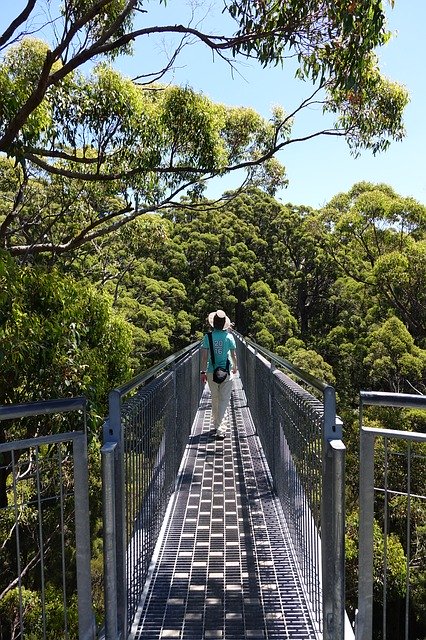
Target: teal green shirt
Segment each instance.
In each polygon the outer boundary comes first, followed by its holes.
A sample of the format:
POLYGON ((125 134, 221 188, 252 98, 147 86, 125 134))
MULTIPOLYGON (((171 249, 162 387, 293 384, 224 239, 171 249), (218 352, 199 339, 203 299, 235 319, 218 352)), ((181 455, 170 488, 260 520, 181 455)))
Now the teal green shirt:
POLYGON ((236 346, 234 336, 226 330, 218 330, 214 329, 212 333, 215 362, 214 366, 211 362, 210 345, 207 333, 204 336, 201 345, 201 347, 208 350, 209 354, 208 359, 207 372, 213 372, 214 368, 219 366, 225 368, 228 358, 229 351, 236 349, 236 346))

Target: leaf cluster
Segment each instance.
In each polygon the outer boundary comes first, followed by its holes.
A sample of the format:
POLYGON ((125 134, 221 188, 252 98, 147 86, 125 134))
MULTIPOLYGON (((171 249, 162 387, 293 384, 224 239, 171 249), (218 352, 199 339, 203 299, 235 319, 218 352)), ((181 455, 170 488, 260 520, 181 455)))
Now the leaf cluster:
MULTIPOLYGON (((290 0, 284 2, 239 0, 225 3, 225 12, 235 32, 232 36, 211 34, 189 25, 149 25, 150 5, 136 0, 65 0, 58 15, 50 2, 45 5, 52 20, 40 26, 45 42, 32 36, 35 5, 31 3, 6 29, 0 39, 3 55, 0 61, 0 150, 23 168, 16 197, 25 202, 31 179, 47 182, 61 176, 76 182, 76 191, 85 183, 100 182, 123 198, 123 207, 95 221, 90 215, 66 240, 53 237, 43 242, 46 230, 37 239, 25 237, 32 220, 32 212, 10 207, 0 229, 0 244, 17 256, 27 252, 65 252, 98 238, 139 215, 168 206, 184 193, 201 193, 206 180, 243 168, 252 184, 261 185, 271 194, 285 184, 285 172, 274 157, 279 150, 298 140, 290 137, 294 116, 314 104, 322 104, 324 111, 336 114, 335 127, 308 131, 301 140, 319 136, 345 136, 354 154, 364 147, 378 152, 405 134, 401 117, 408 98, 405 90, 381 77, 373 51, 388 39, 383 8, 380 0, 339 0, 335 2, 290 0), (189 87, 173 87, 158 82, 171 70, 181 50, 193 38, 232 65, 239 56, 255 57, 264 65, 282 63, 287 56, 298 58, 298 78, 311 81, 315 90, 290 114, 277 107, 268 123, 249 109, 234 109, 215 104, 189 87), (123 77, 110 66, 116 56, 130 52, 132 42, 160 34, 183 38, 163 70, 142 69, 143 85, 123 77)), ((57 224, 51 217, 49 229, 57 224)))

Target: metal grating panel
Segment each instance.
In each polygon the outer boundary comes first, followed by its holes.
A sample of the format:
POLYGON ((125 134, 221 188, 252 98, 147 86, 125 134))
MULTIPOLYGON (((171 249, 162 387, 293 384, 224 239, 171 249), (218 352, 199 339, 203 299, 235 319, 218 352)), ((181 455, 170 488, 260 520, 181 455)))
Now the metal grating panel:
POLYGON ((157 558, 130 636, 136 640, 223 638, 227 640, 249 638, 261 640, 270 639, 318 640, 319 636, 298 570, 279 502, 272 490, 262 451, 259 446, 240 381, 236 380, 228 415, 228 436, 222 441, 215 439, 211 430, 209 394, 205 392, 187 447, 185 459, 181 472, 178 492, 157 553, 157 558))

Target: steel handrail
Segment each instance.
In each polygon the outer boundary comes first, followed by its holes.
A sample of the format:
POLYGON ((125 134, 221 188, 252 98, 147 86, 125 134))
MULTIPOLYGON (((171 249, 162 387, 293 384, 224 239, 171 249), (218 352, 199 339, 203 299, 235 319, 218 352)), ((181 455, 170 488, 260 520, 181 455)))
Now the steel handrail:
POLYGON ((142 385, 147 381, 156 376, 160 372, 181 359, 181 358, 197 348, 201 342, 197 341, 168 357, 133 377, 133 378, 124 384, 114 389, 113 392, 120 395, 121 397, 126 395, 134 389, 142 385))
POLYGON ((74 397, 70 398, 62 398, 42 401, 0 406, 0 421, 15 419, 32 416, 45 415, 55 413, 62 413, 74 411, 80 409, 84 410, 87 405, 87 399, 84 397, 74 397))
POLYGON ((296 376, 305 383, 322 392, 330 386, 329 384, 302 370, 298 367, 287 360, 273 353, 266 348, 259 345, 249 338, 241 336, 240 337, 256 351, 264 355, 269 360, 275 364, 277 364, 286 369, 296 376))
MULTIPOLYGON (((408 442, 426 442, 426 434, 422 433, 388 429, 366 427, 363 423, 363 405, 390 407, 426 409, 426 396, 420 395, 373 391, 361 391, 359 413, 360 443, 359 513, 358 608, 356 619, 356 640, 371 640, 373 627, 373 589, 374 543, 373 535, 374 527, 374 493, 376 489, 374 481, 374 447, 376 438, 404 440, 408 442)), ((406 604, 405 637, 408 638, 408 599, 409 589, 407 588, 406 604)), ((384 617, 386 613, 386 606, 383 606, 384 617)), ((385 488, 385 494, 389 490, 385 488)), ((407 534, 407 545, 409 536, 407 534)))

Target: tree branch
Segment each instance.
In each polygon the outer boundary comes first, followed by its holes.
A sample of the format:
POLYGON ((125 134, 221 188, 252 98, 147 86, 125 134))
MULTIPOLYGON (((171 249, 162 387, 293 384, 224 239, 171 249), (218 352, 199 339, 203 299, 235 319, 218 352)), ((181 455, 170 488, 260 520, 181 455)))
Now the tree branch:
POLYGON ((37 0, 28 0, 26 6, 22 12, 11 22, 9 26, 0 37, 0 49, 8 42, 15 32, 17 28, 25 22, 29 17, 36 4, 37 0))
POLYGON ((123 35, 116 39, 108 42, 134 8, 137 0, 130 0, 122 12, 108 29, 90 46, 82 50, 70 60, 62 65, 60 69, 51 74, 52 65, 60 59, 63 54, 79 31, 105 7, 112 0, 100 0, 86 13, 70 27, 60 44, 52 51, 47 52, 45 62, 37 85, 24 104, 11 121, 0 141, 0 151, 7 151, 31 113, 40 105, 49 86, 56 85, 70 73, 94 57, 112 52, 128 44, 137 38, 147 35, 166 33, 192 35, 205 44, 211 49, 219 53, 226 50, 234 50, 242 44, 264 38, 273 38, 279 35, 288 34, 288 30, 283 28, 272 30, 258 31, 242 35, 229 37, 223 36, 210 36, 197 29, 184 25, 155 26, 137 30, 123 35))
POLYGON ((104 236, 120 228, 129 222, 144 214, 158 211, 169 206, 185 206, 172 201, 172 200, 192 185, 197 183, 197 181, 189 181, 178 188, 160 203, 156 203, 146 207, 134 209, 132 214, 130 207, 110 214, 106 216, 93 221, 76 236, 73 236, 67 243, 34 243, 30 245, 16 245, 8 249, 10 254, 15 256, 22 255, 29 253, 33 255, 43 253, 52 253, 61 254, 70 251, 96 239, 104 236), (121 216, 119 220, 115 220, 119 216, 121 216), (112 223, 104 226, 108 222, 112 223))

